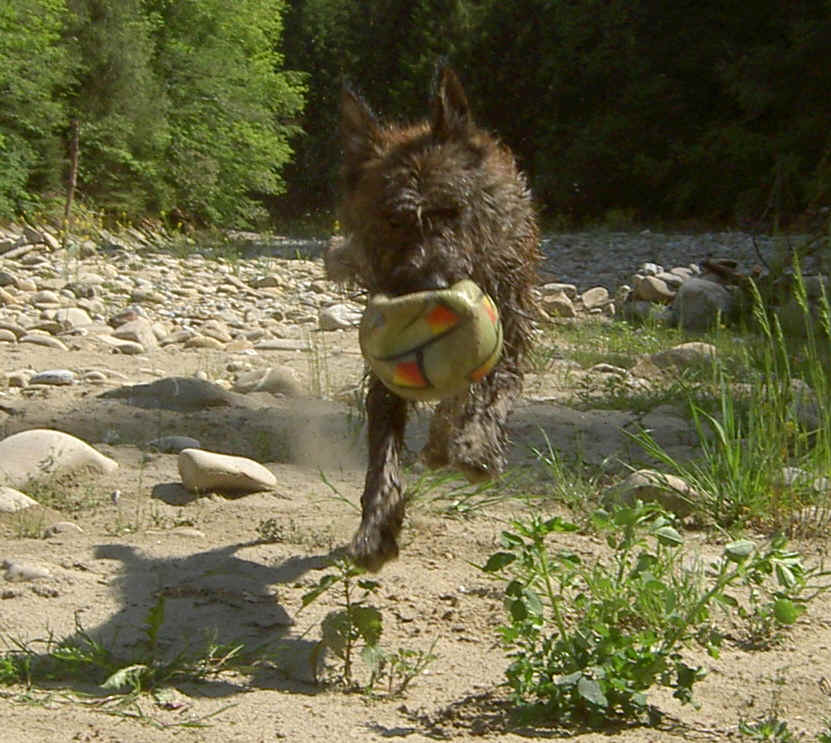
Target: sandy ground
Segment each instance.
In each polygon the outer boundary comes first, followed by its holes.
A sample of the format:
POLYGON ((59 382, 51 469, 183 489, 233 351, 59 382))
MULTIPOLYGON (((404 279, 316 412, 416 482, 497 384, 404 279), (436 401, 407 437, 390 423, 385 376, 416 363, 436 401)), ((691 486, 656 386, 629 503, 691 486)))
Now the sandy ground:
MULTIPOLYGON (((222 645, 243 642, 252 652, 249 672, 222 673, 203 682, 176 684, 162 695, 145 694, 125 705, 80 682, 56 683, 53 689, 2 688, 0 741, 85 741, 131 743, 150 741, 457 741, 573 737, 588 741, 738 740, 737 722, 775 714, 795 733, 815 737, 831 714, 831 627, 827 599, 818 599, 776 648, 750 652, 729 643, 718 661, 692 652, 711 672, 695 689, 700 708, 682 707, 661 692, 650 698, 667 716, 660 729, 637 727, 598 733, 512 726, 505 704, 504 673, 507 662, 495 630, 504 618, 498 587, 475 568, 495 550, 506 521, 530 508, 520 499, 504 498, 460 516, 446 483, 426 490, 410 506, 399 559, 376 576, 381 586, 371 601, 384 616, 383 647, 433 651, 437 657, 401 696, 348 692, 334 682, 339 663, 316 654, 322 617, 338 606, 339 596, 330 592, 301 612, 301 598, 328 572, 331 556, 348 541, 357 524, 365 455, 361 417, 342 400, 361 378, 361 364, 354 333, 330 333, 322 385, 329 397, 292 400, 251 396, 251 406, 184 413, 132 408, 121 401, 97 399, 103 387, 43 388, 21 397, 0 399, 11 410, 0 412, 0 435, 37 427, 54 427, 82 437, 121 465, 114 476, 78 479, 29 492, 48 507, 3 516, 0 558, 45 566, 52 578, 28 583, 0 583, 0 633, 4 644, 74 636, 80 627, 109 648, 128 654, 142 639, 149 612, 163 595, 165 614, 158 640, 159 654, 200 647, 209 638, 222 645), (171 433, 200 438, 204 448, 251 457, 267 465, 279 479, 275 491, 241 497, 193 496, 180 488, 175 455, 146 452, 146 441, 171 433), (41 528, 68 519, 83 530, 40 539, 41 528), (259 540, 268 519, 273 542, 259 540)), ((512 418, 514 443, 511 465, 529 491, 544 492, 547 476, 530 449, 543 445, 543 431, 560 452, 598 463, 610 454, 626 455, 620 412, 583 413, 563 404, 564 374, 554 371, 529 378, 526 399, 512 418)), ((186 375, 223 368, 221 352, 158 351, 142 358, 15 346, 2 349, 2 370, 106 367, 123 373, 130 382, 148 381, 149 374, 186 375)), ((264 353, 257 363, 294 366, 309 389, 321 383, 321 368, 297 351, 264 353)), ((591 534, 558 538, 583 555, 603 549, 591 534)), ((415 453, 423 439, 428 417, 419 414, 408 432, 408 447, 415 453)), ((689 540, 707 554, 719 551, 703 534, 692 533, 689 540)), ((802 546, 812 561, 821 558, 825 543, 818 539, 802 546)), ((562 513, 562 504, 534 500, 533 507, 562 513)), ((356 660, 354 677, 366 683, 366 668, 356 660)))

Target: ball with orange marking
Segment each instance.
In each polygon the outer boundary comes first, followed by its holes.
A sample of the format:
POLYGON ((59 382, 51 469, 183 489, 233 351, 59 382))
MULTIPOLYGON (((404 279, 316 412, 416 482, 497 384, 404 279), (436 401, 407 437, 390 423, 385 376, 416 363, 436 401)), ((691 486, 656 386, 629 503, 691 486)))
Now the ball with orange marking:
POLYGON ((493 369, 501 355, 503 339, 500 317, 494 302, 473 281, 465 280, 445 290, 419 292, 398 297, 376 295, 370 299, 360 325, 359 337, 362 353, 375 373, 389 389, 404 398, 414 400, 437 400, 461 393, 471 384, 479 381, 493 369))

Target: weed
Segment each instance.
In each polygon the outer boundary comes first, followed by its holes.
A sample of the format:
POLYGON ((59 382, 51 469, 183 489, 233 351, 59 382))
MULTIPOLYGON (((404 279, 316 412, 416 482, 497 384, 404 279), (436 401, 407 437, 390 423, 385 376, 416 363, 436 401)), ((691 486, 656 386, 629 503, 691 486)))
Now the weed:
MULTIPOLYGON (((704 515, 726 528, 753 526, 774 531, 785 529, 805 506, 817 505, 818 492, 809 488, 792 487, 783 482, 783 465, 791 464, 819 477, 831 470, 831 404, 831 386, 812 335, 801 348, 803 376, 809 381, 793 377, 792 352, 776 317, 770 318, 757 290, 751 285, 754 298, 754 313, 760 332, 760 340, 746 348, 746 365, 755 375, 752 383, 744 387, 744 399, 720 360, 715 361, 713 375, 716 394, 715 408, 709 410, 689 394, 688 403, 701 446, 701 456, 688 462, 678 462, 645 431, 633 436, 645 451, 683 479, 702 496, 695 504, 704 515)), ((796 283, 798 296, 801 279, 797 270, 796 283)))
POLYGON ((319 650, 330 650, 341 662, 341 678, 346 688, 353 688, 356 682, 353 675, 355 655, 360 646, 360 657, 369 669, 369 679, 364 690, 370 692, 383 683, 389 695, 402 695, 411 682, 437 658, 433 653, 435 641, 428 651, 400 648, 394 651, 385 650, 380 644, 383 627, 383 616, 379 609, 366 603, 376 593, 381 585, 377 581, 360 577, 365 571, 344 558, 334 561, 335 572, 324 575, 316 586, 302 597, 302 608, 306 607, 337 585, 341 590, 340 608, 329 612, 322 621, 319 650))
MULTIPOLYGON (((610 719, 656 719, 657 711, 647 704, 646 692, 656 686, 668 687, 682 704, 693 702, 693 686, 704 676, 704 668, 688 665, 680 651, 693 641, 717 657, 722 638, 710 619, 715 606, 730 612, 739 605, 731 590, 761 584, 760 576, 775 576, 781 586, 799 578, 792 568, 797 557, 786 551, 782 539, 759 551, 749 539, 728 543, 721 558, 704 570, 703 566, 683 567, 682 537, 659 507, 639 503, 610 514, 599 510, 595 517, 595 526, 606 534, 612 557, 587 563, 568 549, 550 555, 544 541, 552 533, 576 531, 578 527, 557 517, 546 519, 534 514, 527 522, 514 521, 512 530, 502 532, 503 551, 492 554, 481 570, 507 580, 504 597, 509 621, 499 631, 512 659, 506 673, 514 702, 522 716, 598 726, 607 725, 610 719)), ((776 619, 784 624, 793 623, 800 610, 793 600, 784 595, 777 599, 776 619)))
POLYGON ((27 643, 12 641, 14 648, 0 655, 0 683, 7 684, 21 683, 29 687, 47 682, 65 682, 75 680, 97 684, 105 692, 135 695, 148 690, 156 689, 182 679, 199 680, 215 675, 230 665, 241 653, 243 645, 219 645, 208 639, 200 653, 180 652, 170 659, 162 660, 159 645, 159 636, 165 617, 165 596, 159 593, 156 603, 148 610, 142 640, 129 658, 122 657, 87 632, 76 615, 76 630, 73 637, 58 641, 51 635, 43 640, 27 643), (35 650, 40 645, 44 646, 42 652, 35 650))
POLYGON ((353 669, 354 655, 360 643, 363 649, 362 655, 372 667, 382 631, 382 616, 378 609, 366 603, 367 599, 376 592, 380 585, 377 581, 360 577, 365 571, 344 558, 334 561, 335 573, 328 573, 321 578, 317 586, 302 597, 302 608, 306 607, 338 584, 341 589, 341 608, 329 612, 322 622, 320 648, 329 650, 342 661, 342 680, 347 687, 354 686, 353 669), (360 597, 355 597, 356 589, 363 592, 360 597))

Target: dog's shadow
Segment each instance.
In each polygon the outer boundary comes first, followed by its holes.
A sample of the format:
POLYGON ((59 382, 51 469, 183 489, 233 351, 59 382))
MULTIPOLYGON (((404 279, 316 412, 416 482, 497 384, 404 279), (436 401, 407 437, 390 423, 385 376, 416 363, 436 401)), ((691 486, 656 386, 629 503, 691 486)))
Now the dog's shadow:
MULTIPOLYGON (((279 600, 279 585, 293 583, 310 570, 325 569, 341 551, 335 551, 327 555, 292 557, 273 567, 238 556, 239 551, 258 546, 259 542, 244 542, 177 557, 155 558, 124 544, 102 544, 95 547, 95 559, 120 562, 120 576, 111 586, 120 593, 121 610, 104 623, 91 629, 81 628, 68 642, 86 642, 91 637, 123 664, 152 662, 178 664, 221 657, 236 647, 246 668, 245 685, 307 693, 316 693, 317 643, 300 636, 293 630, 295 622, 279 600)), ((218 675, 191 686, 191 693, 216 698, 240 692, 240 685, 218 675)))

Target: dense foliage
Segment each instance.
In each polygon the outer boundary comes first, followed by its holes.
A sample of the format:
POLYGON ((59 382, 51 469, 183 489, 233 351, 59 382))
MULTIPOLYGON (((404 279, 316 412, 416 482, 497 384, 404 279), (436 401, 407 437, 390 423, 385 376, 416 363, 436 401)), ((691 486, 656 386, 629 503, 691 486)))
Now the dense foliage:
POLYGON ((831 45, 831 4, 828 0, 672 3, 643 0, 510 0, 383 0, 367 3, 350 0, 293 0, 287 22, 286 64, 311 73, 304 141, 299 143, 299 168, 311 182, 289 179, 295 206, 311 194, 322 201, 336 165, 331 141, 341 75, 353 80, 381 114, 408 117, 422 115, 435 59, 445 57, 459 70, 477 117, 516 151, 544 210, 573 222, 602 218, 612 209, 643 219, 757 219, 763 215, 787 218, 828 202, 831 189, 831 68, 822 61, 831 45))
POLYGON ((831 45, 831 0, 659 3, 648 0, 372 0, 243 0, 233 3, 212 0, 10 0, 0 5, 0 216, 17 215, 48 195, 63 196, 71 121, 80 122, 79 198, 113 214, 159 214, 228 224, 253 221, 260 204, 291 214, 332 207, 338 155, 337 122, 339 91, 344 79, 352 80, 381 115, 405 119, 422 115, 436 60, 444 57, 459 70, 477 117, 516 151, 543 209, 573 223, 602 218, 611 210, 640 219, 755 219, 761 216, 787 218, 828 203, 831 186, 831 67, 824 62, 831 45))
POLYGON ((295 121, 303 105, 303 75, 286 71, 279 51, 284 3, 280 0, 119 0, 12 0, 0 6, 0 215, 12 216, 54 193, 61 195, 67 167, 67 143, 73 119, 80 123, 79 197, 112 214, 134 219, 148 213, 227 224, 251 222, 256 215, 258 196, 279 194, 285 186, 279 171, 291 156, 290 138, 297 130, 295 121))

